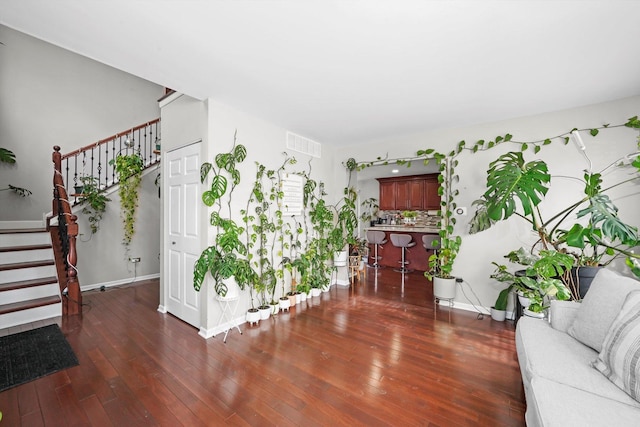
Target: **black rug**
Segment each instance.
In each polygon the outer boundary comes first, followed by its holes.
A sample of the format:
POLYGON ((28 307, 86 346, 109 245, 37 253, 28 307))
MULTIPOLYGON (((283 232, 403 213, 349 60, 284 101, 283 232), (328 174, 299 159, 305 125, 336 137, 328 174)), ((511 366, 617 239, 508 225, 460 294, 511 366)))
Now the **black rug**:
POLYGON ((0 392, 61 370, 74 366, 79 363, 72 349, 57 324, 47 326, 3 337, 0 337, 0 392))

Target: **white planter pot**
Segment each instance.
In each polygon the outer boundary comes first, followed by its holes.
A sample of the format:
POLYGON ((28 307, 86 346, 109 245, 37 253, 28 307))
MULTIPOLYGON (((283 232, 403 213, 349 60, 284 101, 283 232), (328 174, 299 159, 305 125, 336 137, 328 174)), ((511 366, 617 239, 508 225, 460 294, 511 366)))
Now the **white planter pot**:
POLYGON ((434 298, 439 299, 444 299, 451 300, 455 299, 456 295, 456 278, 444 278, 434 277, 433 280, 434 298))
POLYGON ((260 318, 260 313, 258 309, 249 309, 247 312, 246 317, 246 321, 251 325, 256 324, 259 322, 260 318))
POLYGON ((524 296, 520 293, 518 291, 517 295, 518 295, 519 302, 523 308, 524 309, 528 308, 529 307, 531 303, 530 299, 524 296))
POLYGON ((331 287, 330 285, 327 285, 322 288, 322 292, 326 292, 325 293, 330 291, 331 287))
POLYGON ((300 295, 300 299, 302 303, 303 302, 306 301, 307 297, 307 293, 302 292, 300 295))
POLYGON ((290 302, 288 297, 284 297, 279 300, 279 307, 282 311, 286 310, 288 311, 290 307, 290 302))
POLYGON ((539 319, 544 319, 545 317, 545 313, 543 312, 533 312, 527 309, 525 309, 524 308, 523 313, 525 316, 539 319))
POLYGON ((316 297, 320 296, 321 292, 321 289, 319 288, 311 288, 311 295, 312 297, 316 297))
POLYGON ((277 315, 279 311, 279 303, 274 303, 276 304, 270 304, 271 314, 272 315, 277 315))
POLYGON ((496 310, 495 308, 491 307, 491 315, 492 319, 498 321, 503 322, 506 318, 506 311, 504 310, 496 310))
POLYGON ((236 281, 234 275, 222 282, 227 286, 227 294, 226 292, 225 298, 229 299, 236 298, 238 297, 240 293, 240 289, 236 281))
POLYGON ((263 307, 259 307, 260 318, 261 320, 265 320, 269 318, 271 313, 271 308, 268 306, 263 307))
POLYGON ((348 251, 344 250, 344 251, 335 252, 334 255, 334 266, 341 267, 347 266, 348 262, 348 251))

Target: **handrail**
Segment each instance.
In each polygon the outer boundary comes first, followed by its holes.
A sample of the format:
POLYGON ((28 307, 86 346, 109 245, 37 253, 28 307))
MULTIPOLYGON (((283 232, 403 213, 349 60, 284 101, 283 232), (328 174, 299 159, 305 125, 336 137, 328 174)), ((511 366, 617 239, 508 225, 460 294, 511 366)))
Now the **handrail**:
MULTIPOLYGON (((103 190, 119 183, 113 160, 120 155, 136 154, 143 158, 145 169, 160 162, 160 152, 157 147, 160 142, 160 119, 158 118, 131 128, 68 153, 61 155, 61 172, 69 188, 82 186, 82 176, 89 176, 95 178, 94 182, 103 190)), ((79 187, 77 191, 67 191, 72 198, 72 205, 79 203, 81 199, 79 187)))
POLYGON ((64 283, 60 283, 61 290, 67 289, 63 303, 63 316, 68 315, 80 314, 82 310, 82 296, 79 283, 77 276, 77 260, 76 241, 78 234, 77 216, 72 213, 71 208, 62 173, 62 160, 59 146, 54 146, 54 151, 52 155, 52 160, 54 164, 53 189, 53 204, 52 209, 53 215, 58 217, 58 230, 65 264, 66 280, 64 283))
POLYGON ((103 144, 107 143, 112 140, 114 140, 126 135, 131 134, 138 130, 155 124, 160 122, 160 118, 158 118, 153 120, 134 127, 130 129, 120 132, 107 138, 102 139, 96 142, 83 147, 68 153, 62 155, 62 160, 91 149, 103 144))

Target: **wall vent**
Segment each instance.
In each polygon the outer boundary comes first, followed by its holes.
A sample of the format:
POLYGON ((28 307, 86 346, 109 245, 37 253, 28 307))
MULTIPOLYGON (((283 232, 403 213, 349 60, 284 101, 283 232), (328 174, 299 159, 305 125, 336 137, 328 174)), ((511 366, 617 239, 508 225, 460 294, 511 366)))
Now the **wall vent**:
POLYGON ((287 132, 286 137, 286 145, 287 149, 295 151, 319 158, 321 157, 321 144, 312 140, 296 134, 291 132, 287 132))

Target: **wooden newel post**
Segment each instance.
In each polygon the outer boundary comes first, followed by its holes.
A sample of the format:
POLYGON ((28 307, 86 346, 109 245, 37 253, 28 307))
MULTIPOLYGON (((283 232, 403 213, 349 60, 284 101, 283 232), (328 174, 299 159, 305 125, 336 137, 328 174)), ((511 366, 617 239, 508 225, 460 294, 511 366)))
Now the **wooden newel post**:
POLYGON ((56 197, 56 183, 57 179, 56 175, 61 174, 61 161, 60 146, 53 146, 54 151, 52 154, 52 160, 54 164, 53 187, 53 189, 52 214, 53 217, 57 217, 58 213, 58 205, 56 197))
POLYGON ((68 297, 65 302, 66 310, 68 315, 80 314, 82 311, 82 296, 77 276, 76 263, 77 263, 76 240, 78 233, 77 215, 69 215, 69 221, 67 224, 67 228, 69 243, 69 249, 67 263, 67 283, 68 297))

